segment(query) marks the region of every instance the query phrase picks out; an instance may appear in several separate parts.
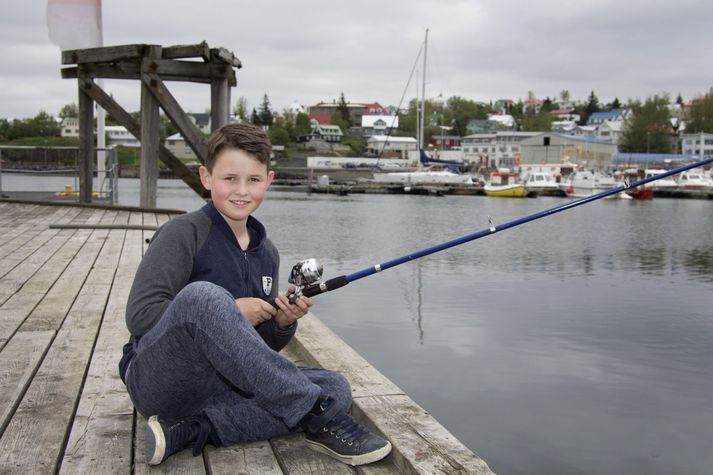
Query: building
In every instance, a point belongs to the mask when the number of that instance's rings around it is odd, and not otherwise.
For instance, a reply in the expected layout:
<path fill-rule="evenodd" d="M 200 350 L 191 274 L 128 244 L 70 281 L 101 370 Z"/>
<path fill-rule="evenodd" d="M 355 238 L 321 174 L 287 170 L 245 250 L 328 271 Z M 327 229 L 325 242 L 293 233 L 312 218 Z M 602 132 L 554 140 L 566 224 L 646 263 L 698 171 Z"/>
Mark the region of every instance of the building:
<path fill-rule="evenodd" d="M 706 156 L 713 156 L 713 134 L 702 132 L 701 133 L 691 134 L 681 134 L 681 150 L 684 155 L 698 156 L 702 159 Z"/>
<path fill-rule="evenodd" d="M 433 135 L 431 138 L 429 143 L 434 147 L 441 150 L 449 150 L 455 147 L 460 147 L 462 138 L 460 136 L 446 135 Z"/>
<path fill-rule="evenodd" d="M 520 166 L 526 166 L 536 164 L 566 163 L 573 164 L 585 169 L 604 170 L 611 168 L 618 153 L 617 145 L 607 141 L 589 138 L 579 137 L 557 133 L 547 133 L 539 132 L 532 136 L 524 139 L 520 143 Z"/>
<path fill-rule="evenodd" d="M 614 110 L 602 112 L 595 112 L 591 114 L 587 121 L 587 125 L 594 125 L 596 126 L 608 121 L 613 122 L 622 122 L 628 117 L 629 113 L 629 109 L 614 109 Z"/>
<path fill-rule="evenodd" d="M 190 119 L 204 135 L 210 135 L 212 131 L 211 128 L 211 117 L 210 113 L 187 113 L 187 115 Z"/>
<path fill-rule="evenodd" d="M 418 152 L 418 143 L 414 137 L 393 137 L 381 135 L 375 135 L 367 138 L 367 146 L 366 153 L 377 156 L 381 155 L 390 156 L 399 156 L 404 159 L 408 158 L 409 151 Z"/>
<path fill-rule="evenodd" d="M 341 143 L 343 136 L 343 134 L 339 126 L 333 125 L 325 125 L 319 124 L 312 128 L 311 140 L 317 139 L 329 143 Z"/>
<path fill-rule="evenodd" d="M 140 146 L 140 141 L 123 126 L 105 126 L 106 142 L 107 146 L 116 145 L 122 145 L 120 146 L 139 148 Z"/>
<path fill-rule="evenodd" d="M 188 145 L 184 138 L 180 133 L 176 133 L 166 138 L 165 143 L 166 148 L 176 156 L 177 158 L 187 160 L 192 159 L 197 161 L 197 157 L 192 149 Z"/>
<path fill-rule="evenodd" d="M 396 115 L 392 116 L 386 115 L 363 115 L 361 119 L 361 133 L 365 138 L 374 135 L 389 135 L 399 128 L 399 117 Z"/>
<path fill-rule="evenodd" d="M 79 137 L 79 118 L 75 117 L 66 117 L 62 119 L 60 126 L 61 128 L 61 137 Z"/>
<path fill-rule="evenodd" d="M 385 109 L 378 102 L 370 103 L 361 103 L 350 102 L 346 103 L 349 114 L 349 120 L 351 124 L 362 124 L 362 116 L 367 115 L 385 115 Z M 315 119 L 322 125 L 330 125 L 332 116 L 337 112 L 340 103 L 335 99 L 331 103 L 321 102 L 309 107 L 309 114 L 310 118 Z"/>
<path fill-rule="evenodd" d="M 619 144 L 622 134 L 624 123 L 623 121 L 605 121 L 598 126 L 596 133 L 597 138 L 604 141 L 608 141 L 615 144 Z"/>
<path fill-rule="evenodd" d="M 469 135 L 462 138 L 462 148 L 464 155 L 464 161 L 472 163 L 484 163 L 490 168 L 509 167 L 518 166 L 520 155 L 520 142 L 535 135 L 541 134 L 538 132 L 495 131 L 495 132 Z"/>

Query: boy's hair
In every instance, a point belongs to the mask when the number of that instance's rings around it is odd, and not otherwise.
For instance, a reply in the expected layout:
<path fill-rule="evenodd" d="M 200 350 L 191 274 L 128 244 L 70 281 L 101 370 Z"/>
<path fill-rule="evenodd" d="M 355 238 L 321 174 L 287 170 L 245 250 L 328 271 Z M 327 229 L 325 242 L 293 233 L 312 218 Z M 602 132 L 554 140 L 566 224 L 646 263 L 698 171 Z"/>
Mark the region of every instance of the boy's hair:
<path fill-rule="evenodd" d="M 252 155 L 261 163 L 266 165 L 269 171 L 272 147 L 267 134 L 262 128 L 251 124 L 235 123 L 231 123 L 221 127 L 213 133 L 208 142 L 207 147 L 207 153 L 205 165 L 209 172 L 212 172 L 216 157 L 223 149 L 230 148 L 240 150 Z"/>

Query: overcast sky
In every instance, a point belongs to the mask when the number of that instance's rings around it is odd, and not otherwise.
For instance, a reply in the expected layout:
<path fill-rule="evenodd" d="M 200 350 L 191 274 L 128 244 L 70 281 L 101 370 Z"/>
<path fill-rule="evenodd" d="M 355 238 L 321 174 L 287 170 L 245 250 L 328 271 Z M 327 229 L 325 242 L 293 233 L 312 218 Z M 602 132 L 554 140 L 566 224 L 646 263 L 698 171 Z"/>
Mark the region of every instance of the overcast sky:
<path fill-rule="evenodd" d="M 274 109 L 280 111 L 294 102 L 304 105 L 338 98 L 342 90 L 349 101 L 398 105 L 427 27 L 429 31 L 427 96 L 459 96 L 478 101 L 525 98 L 531 89 L 537 97 L 557 97 L 563 89 L 569 90 L 573 99 L 585 99 L 592 89 L 603 102 L 667 93 L 674 97 L 680 92 L 686 100 L 713 87 L 713 47 L 711 43 L 713 4 L 710 0 L 568 0 L 478 0 L 464 1 L 406 0 L 345 2 L 341 1 L 133 0 L 103 0 L 104 45 L 141 43 L 168 45 L 198 43 L 204 40 L 212 47 L 225 47 L 241 59 L 244 67 L 238 71 L 238 86 L 232 90 L 232 104 L 239 96 L 246 96 L 249 107 L 258 107 L 263 94 L 267 92 Z M 2 0 L 0 7 L 0 118 L 25 118 L 44 110 L 56 115 L 64 104 L 76 101 L 76 81 L 60 79 L 60 50 L 48 38 L 45 0 Z M 209 107 L 209 87 L 205 84 L 168 84 L 186 111 L 203 112 Z M 106 87 L 127 110 L 138 110 L 139 84 L 133 81 L 107 81 Z M 413 82 L 406 97 L 415 97 L 416 89 Z"/>

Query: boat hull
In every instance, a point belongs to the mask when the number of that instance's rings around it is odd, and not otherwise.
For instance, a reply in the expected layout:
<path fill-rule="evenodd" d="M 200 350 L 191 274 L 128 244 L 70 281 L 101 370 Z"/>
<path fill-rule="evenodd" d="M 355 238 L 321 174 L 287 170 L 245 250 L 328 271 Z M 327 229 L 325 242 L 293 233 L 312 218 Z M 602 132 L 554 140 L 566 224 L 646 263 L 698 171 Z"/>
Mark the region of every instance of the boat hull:
<path fill-rule="evenodd" d="M 487 196 L 500 197 L 516 198 L 520 198 L 527 197 L 528 193 L 527 189 L 522 185 L 505 185 L 499 186 L 487 185 L 484 187 L 484 191 Z"/>

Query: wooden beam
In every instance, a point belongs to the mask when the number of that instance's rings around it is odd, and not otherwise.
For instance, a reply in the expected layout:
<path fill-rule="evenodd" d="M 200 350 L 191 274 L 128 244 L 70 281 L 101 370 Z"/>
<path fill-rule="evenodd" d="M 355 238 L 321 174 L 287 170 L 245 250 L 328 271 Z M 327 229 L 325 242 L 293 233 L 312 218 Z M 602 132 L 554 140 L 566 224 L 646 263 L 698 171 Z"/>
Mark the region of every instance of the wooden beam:
<path fill-rule="evenodd" d="M 159 103 L 152 89 L 152 85 L 141 82 L 141 138 L 140 181 L 140 206 L 154 208 L 156 207 L 159 154 L 160 136 L 160 126 Z M 147 58 L 161 58 L 161 46 L 150 46 L 147 51 Z"/>
<path fill-rule="evenodd" d="M 84 203 L 91 203 L 93 180 L 94 133 L 94 125 L 93 106 L 94 102 L 84 89 L 79 83 L 78 92 L 79 132 L 79 202 Z"/>
<path fill-rule="evenodd" d="M 212 59 L 216 59 L 233 66 L 238 68 L 238 69 L 242 68 L 242 63 L 233 53 L 223 47 L 219 48 L 211 49 L 211 55 Z"/>
<path fill-rule="evenodd" d="M 210 84 L 213 78 L 223 78 L 227 77 L 231 86 L 236 86 L 235 71 L 229 66 L 224 64 L 191 62 L 187 61 L 157 60 L 151 71 L 161 75 L 163 80 L 200 83 Z M 62 79 L 75 79 L 81 76 L 92 78 L 137 80 L 141 80 L 141 63 L 136 61 L 121 61 L 114 63 L 83 64 L 79 66 L 68 67 L 61 70 Z"/>
<path fill-rule="evenodd" d="M 228 123 L 229 118 L 230 96 L 230 88 L 226 79 L 215 79 L 211 84 L 211 128 L 213 132 Z"/>
<path fill-rule="evenodd" d="M 125 127 L 139 141 L 141 136 L 140 124 L 110 96 L 100 88 L 89 78 L 80 78 L 80 83 L 84 85 L 85 91 L 100 105 L 109 113 L 116 122 Z M 203 187 L 198 176 L 189 169 L 164 146 L 161 144 L 159 150 L 161 161 L 170 169 L 201 197 L 208 197 L 209 193 Z"/>
<path fill-rule="evenodd" d="M 99 62 L 110 62 L 122 60 L 139 58 L 143 57 L 148 49 L 158 45 L 136 44 L 131 45 L 125 45 L 84 49 L 66 50 L 62 51 L 62 64 L 77 64 Z"/>
<path fill-rule="evenodd" d="M 207 43 L 205 41 L 194 45 L 177 45 L 163 48 L 162 55 L 162 59 L 171 59 L 191 57 L 200 57 L 207 61 L 210 59 L 210 49 Z"/>
<path fill-rule="evenodd" d="M 203 135 L 195 124 L 189 119 L 187 115 L 167 88 L 165 84 L 157 74 L 147 73 L 142 76 L 144 85 L 151 91 L 162 108 L 183 136 L 189 146 L 196 154 L 202 163 L 205 163 L 207 151 L 207 143 Z"/>

